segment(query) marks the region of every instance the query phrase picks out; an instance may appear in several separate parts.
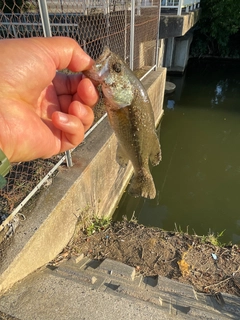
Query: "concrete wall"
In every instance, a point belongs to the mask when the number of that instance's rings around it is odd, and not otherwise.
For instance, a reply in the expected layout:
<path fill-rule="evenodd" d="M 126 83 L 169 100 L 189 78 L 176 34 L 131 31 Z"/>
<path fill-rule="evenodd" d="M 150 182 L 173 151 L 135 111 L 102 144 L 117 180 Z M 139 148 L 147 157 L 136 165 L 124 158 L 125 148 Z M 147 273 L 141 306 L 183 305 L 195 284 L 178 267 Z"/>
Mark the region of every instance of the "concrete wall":
<path fill-rule="evenodd" d="M 163 39 L 174 37 L 179 37 L 185 35 L 197 22 L 199 20 L 201 9 L 197 9 L 193 11 L 180 16 L 174 15 L 167 15 L 162 14 L 160 18 L 160 28 L 159 32 L 160 34 L 160 38 Z"/>
<path fill-rule="evenodd" d="M 197 10 L 185 14 L 180 16 L 174 15 L 162 15 L 160 23 L 160 37 L 163 50 L 162 59 L 161 61 L 163 66 L 167 68 L 168 72 L 179 73 L 183 73 L 187 64 L 188 59 L 189 55 L 189 51 L 193 35 L 191 31 L 192 27 L 196 24 L 199 19 L 201 10 L 197 8 Z"/>
<path fill-rule="evenodd" d="M 0 265 L 0 293 L 4 292 L 16 282 L 22 279 L 35 270 L 52 260 L 67 244 L 73 235 L 77 224 L 86 225 L 93 216 L 111 216 L 127 185 L 132 173 L 132 168 L 130 164 L 125 169 L 120 167 L 115 160 L 117 143 L 107 118 L 100 124 L 73 153 L 74 166 L 70 169 L 62 169 L 54 180 L 51 186 L 43 192 L 28 218 L 18 228 L 12 243 L 5 252 L 5 256 Z M 160 121 L 163 112 L 162 108 L 164 95 L 166 72 L 166 68 L 161 68 L 157 71 L 153 71 L 144 79 L 143 83 L 147 90 L 154 109 L 156 124 Z"/>

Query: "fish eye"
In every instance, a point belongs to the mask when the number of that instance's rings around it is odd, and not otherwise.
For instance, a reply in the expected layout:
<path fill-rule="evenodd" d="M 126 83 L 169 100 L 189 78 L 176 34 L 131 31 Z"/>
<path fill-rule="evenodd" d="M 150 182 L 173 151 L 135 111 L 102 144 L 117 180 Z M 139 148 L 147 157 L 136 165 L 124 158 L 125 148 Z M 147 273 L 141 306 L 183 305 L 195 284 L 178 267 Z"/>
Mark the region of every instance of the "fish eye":
<path fill-rule="evenodd" d="M 115 62 L 117 63 L 114 63 L 112 67 L 114 68 L 112 69 L 118 73 L 122 72 L 121 71 L 121 63 Z"/>

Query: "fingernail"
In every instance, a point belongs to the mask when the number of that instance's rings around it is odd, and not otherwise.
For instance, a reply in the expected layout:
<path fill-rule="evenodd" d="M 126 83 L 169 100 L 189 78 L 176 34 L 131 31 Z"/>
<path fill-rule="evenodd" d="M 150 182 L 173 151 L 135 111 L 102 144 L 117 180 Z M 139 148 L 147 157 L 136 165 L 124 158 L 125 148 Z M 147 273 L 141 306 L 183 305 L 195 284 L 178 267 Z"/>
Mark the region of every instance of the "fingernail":
<path fill-rule="evenodd" d="M 68 115 L 63 113 L 59 113 L 59 121 L 63 123 L 67 123 L 69 121 L 68 116 Z"/>

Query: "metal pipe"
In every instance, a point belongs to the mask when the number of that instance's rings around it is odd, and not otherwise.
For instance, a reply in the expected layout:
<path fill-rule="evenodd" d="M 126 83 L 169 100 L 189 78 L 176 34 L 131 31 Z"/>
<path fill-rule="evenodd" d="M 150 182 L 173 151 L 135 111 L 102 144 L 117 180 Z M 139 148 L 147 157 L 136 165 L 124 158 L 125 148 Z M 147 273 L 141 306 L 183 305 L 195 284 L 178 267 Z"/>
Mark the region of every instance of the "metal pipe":
<path fill-rule="evenodd" d="M 20 26 L 18 25 L 25 26 L 39 26 L 39 23 L 32 22 L 26 23 L 28 22 L 1 22 L 1 25 L 12 26 L 10 27 L 15 26 Z M 55 23 L 52 25 L 56 26 L 75 27 L 79 27 L 79 25 L 78 24 L 70 23 Z M 16 31 L 15 31 L 14 36 L 15 38 L 15 35 Z M 17 35 L 16 36 L 17 38 Z"/>
<path fill-rule="evenodd" d="M 66 160 L 67 167 L 72 167 L 73 165 L 72 157 L 71 152 L 70 150 L 69 150 L 65 152 Z"/>
<path fill-rule="evenodd" d="M 182 9 L 183 0 L 179 0 L 178 9 L 177 15 L 181 15 Z"/>
<path fill-rule="evenodd" d="M 38 3 L 40 12 L 41 20 L 42 18 L 43 32 L 45 37 L 50 37 L 52 36 L 50 24 L 49 18 L 47 5 L 46 0 L 38 0 Z"/>
<path fill-rule="evenodd" d="M 155 69 L 156 69 L 157 65 L 155 65 L 151 67 L 139 80 L 142 81 L 149 73 Z"/>
<path fill-rule="evenodd" d="M 155 60 L 156 68 L 158 67 L 159 51 L 159 45 L 160 29 L 160 25 L 161 9 L 161 3 L 159 0 L 159 5 L 158 20 L 158 27 L 157 34 L 156 45 Z"/>
<path fill-rule="evenodd" d="M 131 18 L 130 35 L 130 69 L 133 70 L 134 66 L 134 35 L 135 27 L 134 29 L 135 23 L 135 0 L 131 0 Z"/>
<path fill-rule="evenodd" d="M 125 15 L 124 19 L 125 17 L 124 32 L 124 62 L 126 62 L 127 58 L 127 2 L 125 5 L 124 15 Z"/>

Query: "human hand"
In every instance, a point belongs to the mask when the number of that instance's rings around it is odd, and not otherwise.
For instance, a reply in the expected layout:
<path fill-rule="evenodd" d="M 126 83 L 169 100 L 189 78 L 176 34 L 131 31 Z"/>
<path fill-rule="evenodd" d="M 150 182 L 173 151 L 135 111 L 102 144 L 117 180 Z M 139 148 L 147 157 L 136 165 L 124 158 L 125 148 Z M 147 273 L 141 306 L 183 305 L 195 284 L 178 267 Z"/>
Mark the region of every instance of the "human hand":
<path fill-rule="evenodd" d="M 91 108 L 97 103 L 98 97 L 97 91 L 90 80 L 86 78 L 81 74 L 68 75 L 55 71 L 67 68 L 72 71 L 77 72 L 89 69 L 94 62 L 79 46 L 73 39 L 62 37 L 54 37 L 52 38 L 40 38 L 0 40 L 0 147 L 11 162 L 27 161 L 39 158 L 46 158 L 75 147 L 83 140 L 85 131 L 90 127 L 93 121 L 93 112 Z"/>

